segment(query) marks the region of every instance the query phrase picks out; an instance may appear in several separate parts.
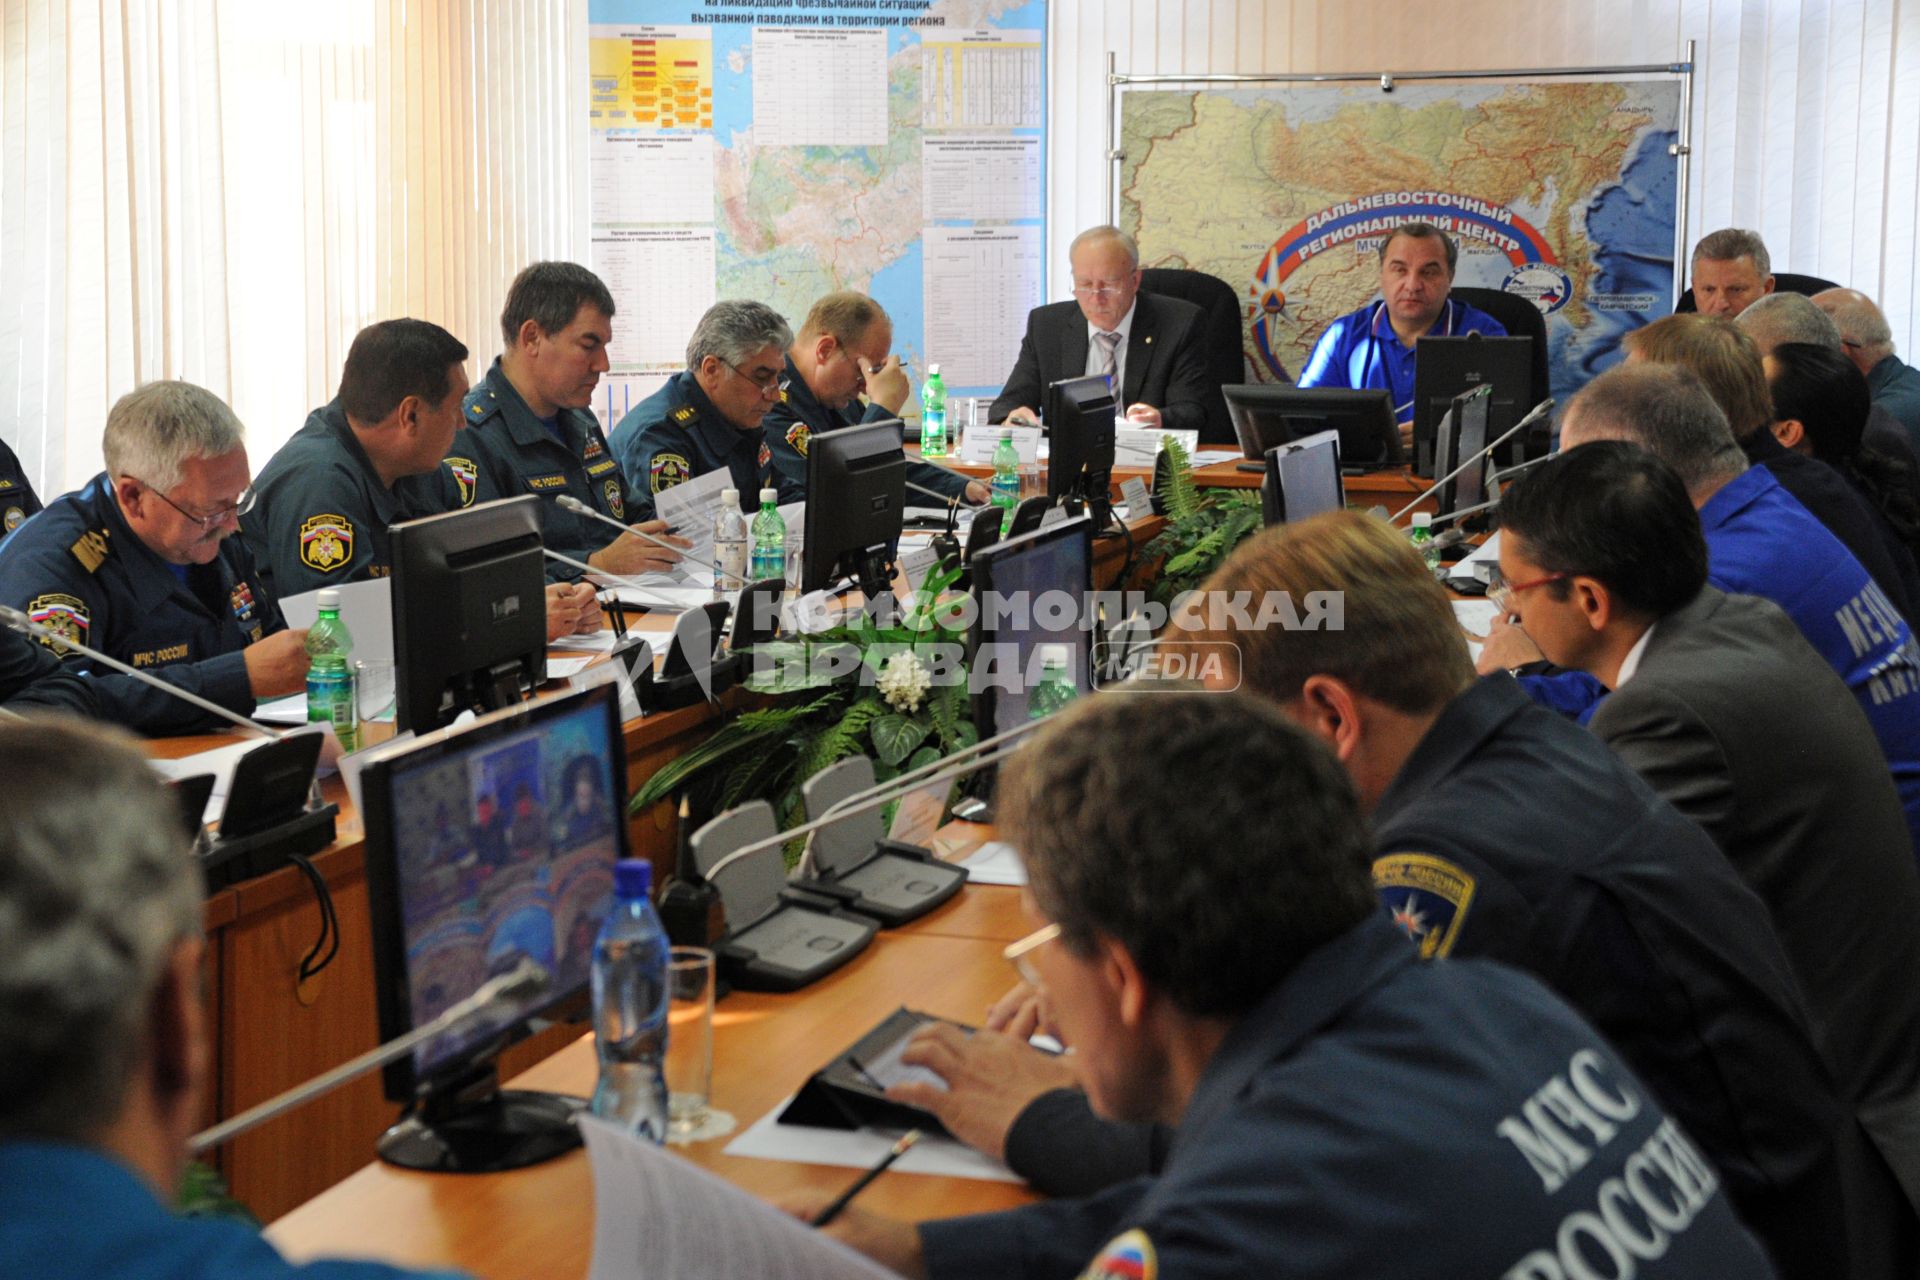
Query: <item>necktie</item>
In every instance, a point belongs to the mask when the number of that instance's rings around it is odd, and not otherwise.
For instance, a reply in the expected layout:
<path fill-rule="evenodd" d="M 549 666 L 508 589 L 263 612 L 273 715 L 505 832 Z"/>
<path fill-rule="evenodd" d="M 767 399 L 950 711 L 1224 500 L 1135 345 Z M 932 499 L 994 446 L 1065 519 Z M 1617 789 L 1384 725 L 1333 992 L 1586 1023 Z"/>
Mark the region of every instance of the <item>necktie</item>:
<path fill-rule="evenodd" d="M 1117 365 L 1116 355 L 1120 336 L 1117 332 L 1096 331 L 1093 337 L 1100 350 L 1102 367 L 1101 372 L 1111 383 L 1115 376 Z"/>

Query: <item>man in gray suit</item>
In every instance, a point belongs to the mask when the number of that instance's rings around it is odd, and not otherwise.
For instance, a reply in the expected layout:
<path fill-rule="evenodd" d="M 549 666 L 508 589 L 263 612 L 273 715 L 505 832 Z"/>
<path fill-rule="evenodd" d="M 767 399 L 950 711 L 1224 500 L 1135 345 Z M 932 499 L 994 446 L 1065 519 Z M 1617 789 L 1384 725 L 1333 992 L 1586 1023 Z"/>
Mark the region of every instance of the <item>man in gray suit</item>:
<path fill-rule="evenodd" d="M 1501 582 L 1489 593 L 1557 665 L 1585 671 L 1611 691 L 1591 720 L 1592 729 L 1667 800 L 1702 826 L 1766 904 L 1809 1002 L 1818 1039 L 1843 1094 L 1900 1185 L 1883 1187 L 1895 1256 L 1920 1257 L 1920 1003 L 1920 885 L 1898 798 L 1865 713 L 1776 604 L 1707 587 L 1707 548 L 1685 486 L 1666 464 L 1634 444 L 1601 440 L 1570 450 L 1519 482 L 1502 500 Z"/>

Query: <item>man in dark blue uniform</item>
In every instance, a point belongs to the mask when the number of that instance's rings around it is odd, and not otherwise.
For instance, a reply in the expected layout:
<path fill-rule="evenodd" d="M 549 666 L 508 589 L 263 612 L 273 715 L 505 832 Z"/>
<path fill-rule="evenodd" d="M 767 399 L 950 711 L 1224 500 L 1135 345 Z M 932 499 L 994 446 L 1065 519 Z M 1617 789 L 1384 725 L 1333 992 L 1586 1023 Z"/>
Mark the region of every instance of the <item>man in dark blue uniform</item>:
<path fill-rule="evenodd" d="M 390 576 L 389 525 L 471 506 L 475 496 L 474 463 L 453 449 L 468 385 L 463 363 L 468 349 L 442 327 L 415 318 L 378 322 L 361 331 L 349 350 L 335 401 L 314 410 L 303 427 L 272 457 L 256 482 L 257 504 L 241 520 L 243 534 L 269 590 L 280 600 L 329 585 Z M 554 583 L 545 593 L 550 637 L 599 628 L 602 621 L 591 585 Z"/>
<path fill-rule="evenodd" d="M 1546 1278 L 1596 1274 L 1594 1260 L 1612 1259 L 1612 1274 L 1730 1278 L 1772 1274 L 1693 1142 L 1591 1027 L 1528 975 L 1480 960 L 1425 965 L 1381 913 L 1368 872 L 1368 834 L 1351 784 L 1334 755 L 1276 709 L 1244 694 L 1185 691 L 1089 698 L 1071 707 L 1005 767 L 997 793 L 1001 829 L 1027 865 L 1032 913 L 1048 924 L 1006 952 L 1044 999 L 1101 1116 L 1179 1125 L 1164 1170 L 1089 1197 L 910 1227 L 853 1210 L 832 1231 L 901 1272 L 932 1277 L 1345 1277 L 1401 1274 Z"/>
<path fill-rule="evenodd" d="M 288 631 L 274 595 L 267 589 L 237 532 L 239 516 L 253 504 L 242 426 L 229 408 L 208 391 L 185 382 L 155 382 L 121 397 L 109 414 L 102 441 L 107 470 L 79 491 L 63 496 L 0 543 L 0 602 L 23 610 L 41 624 L 139 668 L 171 668 L 169 680 L 239 713 L 251 713 L 256 701 L 300 691 L 307 667 L 303 632 Z M 85 670 L 88 659 L 54 644 L 55 654 Z"/>
<path fill-rule="evenodd" d="M 642 513 L 652 514 L 655 496 L 674 486 L 717 470 L 727 469 L 745 511 L 753 510 L 769 460 L 761 422 L 788 385 L 783 374 L 783 351 L 794 340 L 786 320 L 765 304 L 743 300 L 722 300 L 704 312 L 687 346 L 687 367 L 625 415 L 613 430 L 612 447 Z"/>
<path fill-rule="evenodd" d="M 17 456 L 4 441 L 0 441 L 0 535 L 11 532 L 43 508 L 26 476 Z"/>
<path fill-rule="evenodd" d="M 613 574 L 632 575 L 665 568 L 678 560 L 678 553 L 632 534 L 617 534 L 604 522 L 563 509 L 554 499 L 567 494 L 622 525 L 638 517 L 629 508 L 630 494 L 590 405 L 600 374 L 607 369 L 614 301 L 602 281 L 586 268 L 567 262 L 539 262 L 521 271 L 510 287 L 500 320 L 506 348 L 481 381 L 464 397 L 465 450 L 475 464 L 476 500 L 485 501 L 531 493 L 540 497 L 545 547 Z M 572 579 L 579 570 L 551 563 L 549 577 Z M 656 536 L 665 533 L 662 524 L 634 526 Z"/>
<path fill-rule="evenodd" d="M 787 386 L 778 403 L 769 409 L 764 425 L 773 483 L 782 504 L 806 499 L 808 446 L 813 435 L 857 423 L 897 419 L 912 390 L 897 355 L 890 355 L 893 333 L 891 320 L 877 302 L 858 292 L 844 291 L 826 295 L 813 305 L 786 359 Z M 937 495 L 981 504 L 990 497 L 987 484 L 928 463 L 910 460 L 907 471 L 909 507 L 937 504 Z M 868 397 L 863 410 L 857 397 Z"/>

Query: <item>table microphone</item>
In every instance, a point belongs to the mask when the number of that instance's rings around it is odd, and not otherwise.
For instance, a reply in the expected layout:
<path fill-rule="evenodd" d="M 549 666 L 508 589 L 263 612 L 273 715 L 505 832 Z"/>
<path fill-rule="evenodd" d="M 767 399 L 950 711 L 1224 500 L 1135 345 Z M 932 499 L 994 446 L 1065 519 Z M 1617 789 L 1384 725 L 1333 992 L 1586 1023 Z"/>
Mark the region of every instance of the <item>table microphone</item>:
<path fill-rule="evenodd" d="M 694 557 L 684 549 L 656 535 L 632 527 L 604 514 L 571 495 L 564 494 L 555 499 L 558 505 L 572 513 L 590 518 L 673 552 L 681 559 L 711 572 L 718 578 L 721 572 L 715 563 Z M 605 572 L 598 569 L 590 569 L 591 572 Z"/>
<path fill-rule="evenodd" d="M 1438 492 L 1442 486 L 1491 453 L 1521 431 L 1551 412 L 1556 402 L 1550 396 L 1533 408 L 1519 421 L 1496 439 L 1465 459 L 1452 471 L 1434 481 L 1432 485 L 1422 492 L 1389 518 L 1389 523 L 1396 523 L 1421 503 Z"/>
<path fill-rule="evenodd" d="M 389 1063 L 472 1018 L 509 1003 L 523 1004 L 547 990 L 549 971 L 530 959 L 523 958 L 513 970 L 490 979 L 470 996 L 445 1010 L 432 1021 L 189 1138 L 189 1154 L 198 1155 Z"/>
<path fill-rule="evenodd" d="M 554 551 L 543 546 L 542 551 L 545 556 L 560 563 L 606 580 L 621 587 L 652 598 L 649 607 L 678 612 L 684 610 L 685 605 L 656 594 L 657 588 L 651 587 L 630 576 L 616 574 Z"/>

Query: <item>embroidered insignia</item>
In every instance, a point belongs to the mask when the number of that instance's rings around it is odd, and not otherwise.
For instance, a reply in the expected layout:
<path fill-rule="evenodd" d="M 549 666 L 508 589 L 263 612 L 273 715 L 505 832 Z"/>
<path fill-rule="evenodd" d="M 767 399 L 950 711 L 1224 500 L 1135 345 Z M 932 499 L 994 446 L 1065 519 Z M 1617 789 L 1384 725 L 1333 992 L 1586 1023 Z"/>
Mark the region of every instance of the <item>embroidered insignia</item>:
<path fill-rule="evenodd" d="M 89 573 L 97 572 L 109 554 L 109 534 L 103 530 L 90 530 L 70 546 L 70 552 Z"/>
<path fill-rule="evenodd" d="M 619 480 L 615 478 L 609 478 L 604 482 L 603 491 L 606 497 L 610 513 L 615 519 L 624 520 L 624 501 Z"/>
<path fill-rule="evenodd" d="M 782 388 L 778 393 L 778 403 L 785 404 L 790 403 L 790 393 L 788 389 Z"/>
<path fill-rule="evenodd" d="M 230 603 L 235 619 L 243 628 L 252 621 L 252 617 L 255 606 L 255 600 L 249 584 L 243 580 L 236 583 L 230 595 Z"/>
<path fill-rule="evenodd" d="M 5 531 L 9 533 L 25 521 L 25 514 L 22 508 L 17 506 L 11 506 L 5 509 L 3 522 Z"/>
<path fill-rule="evenodd" d="M 1081 1275 L 1080 1280 L 1155 1280 L 1158 1273 L 1156 1253 L 1150 1239 L 1144 1231 L 1136 1228 L 1126 1231 L 1109 1242 L 1091 1262 Z"/>
<path fill-rule="evenodd" d="M 58 638 L 85 642 L 90 626 L 90 617 L 85 604 L 81 599 L 65 593 L 50 593 L 36 597 L 28 603 L 27 612 L 32 621 L 50 631 Z M 66 656 L 68 649 L 56 639 L 41 638 L 41 643 L 47 646 L 57 656 Z"/>
<path fill-rule="evenodd" d="M 795 423 L 786 434 L 787 443 L 803 458 L 807 457 L 810 438 L 810 431 L 804 423 Z"/>
<path fill-rule="evenodd" d="M 771 453 L 770 446 L 763 442 L 759 450 L 757 457 L 757 466 L 764 469 L 770 465 L 771 461 Z"/>
<path fill-rule="evenodd" d="M 548 491 L 567 488 L 567 478 L 562 472 L 548 475 L 526 477 L 526 483 L 530 489 L 537 491 Z"/>
<path fill-rule="evenodd" d="M 655 495 L 692 478 L 691 469 L 686 459 L 679 454 L 663 453 L 655 456 L 650 466 L 651 490 Z"/>
<path fill-rule="evenodd" d="M 692 405 L 686 405 L 672 412 L 669 416 L 673 421 L 684 424 L 696 417 L 697 411 Z"/>
<path fill-rule="evenodd" d="M 586 438 L 583 453 L 583 459 L 589 459 L 602 455 L 604 449 L 597 434 L 589 433 Z"/>
<path fill-rule="evenodd" d="M 616 464 L 614 460 L 607 458 L 586 467 L 586 473 L 591 477 L 599 477 L 615 469 Z"/>
<path fill-rule="evenodd" d="M 1418 946 L 1423 959 L 1449 955 L 1465 919 L 1476 888 L 1475 878 L 1448 860 L 1422 854 L 1404 853 L 1384 856 L 1373 862 L 1373 877 L 1381 899 L 1395 925 L 1402 929 Z"/>
<path fill-rule="evenodd" d="M 472 505 L 477 491 L 477 467 L 472 459 L 450 456 L 444 459 L 444 464 L 452 475 L 457 485 L 460 496 L 460 505 L 464 508 Z"/>
<path fill-rule="evenodd" d="M 354 530 L 352 524 L 339 514 L 325 513 L 308 518 L 300 527 L 300 561 L 320 573 L 328 573 L 348 563 L 353 555 Z"/>
<path fill-rule="evenodd" d="M 0 477 L 0 492 L 11 490 L 17 487 L 16 483 L 13 479 L 9 478 Z"/>

